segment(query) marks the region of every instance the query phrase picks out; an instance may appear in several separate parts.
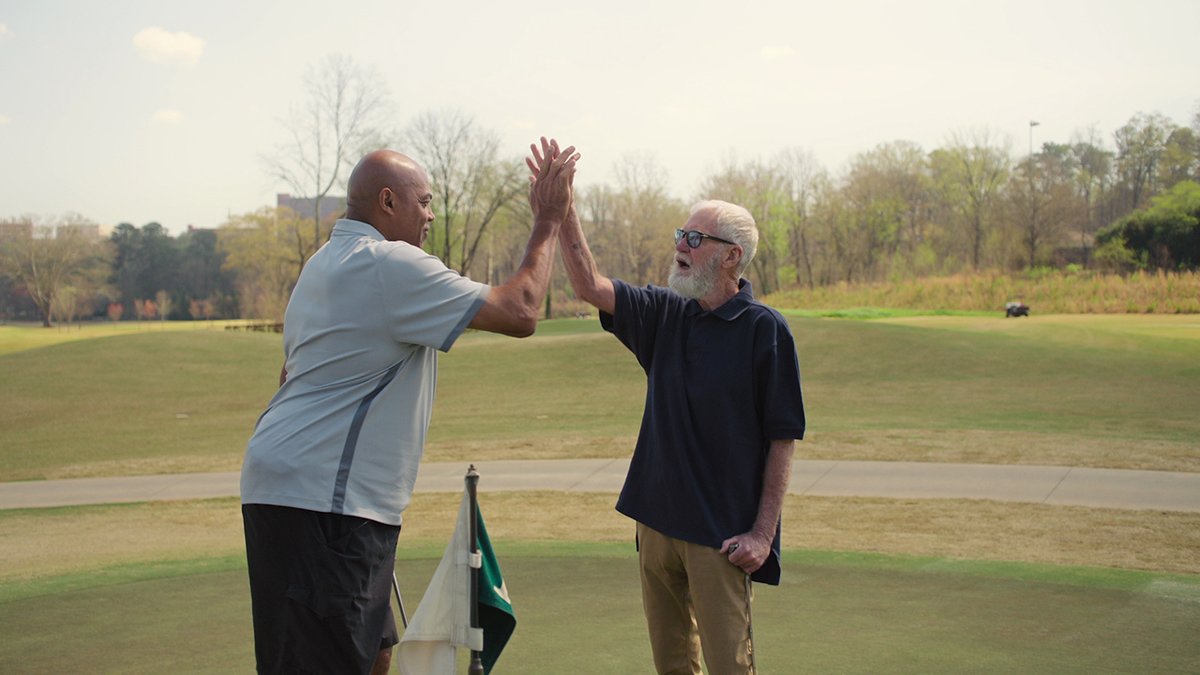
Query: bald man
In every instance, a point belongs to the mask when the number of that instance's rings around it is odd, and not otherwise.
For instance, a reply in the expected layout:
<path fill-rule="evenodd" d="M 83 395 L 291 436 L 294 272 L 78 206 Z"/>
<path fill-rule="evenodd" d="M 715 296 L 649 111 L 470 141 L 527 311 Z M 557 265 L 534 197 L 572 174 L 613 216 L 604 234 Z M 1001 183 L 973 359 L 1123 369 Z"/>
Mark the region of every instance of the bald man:
<path fill-rule="evenodd" d="M 247 449 L 240 480 L 258 670 L 263 673 L 386 673 L 398 635 L 388 600 L 402 513 L 410 501 L 434 399 L 437 351 L 447 351 L 467 327 L 519 337 L 532 335 L 547 288 L 559 229 L 567 214 L 577 154 L 543 138 L 529 195 L 535 222 L 523 262 L 508 283 L 493 287 L 464 278 L 421 249 L 434 217 L 429 179 L 423 168 L 409 157 L 387 149 L 366 155 L 349 177 L 346 217 L 337 221 L 326 244 L 305 265 L 286 309 L 283 338 L 285 357 L 278 390 L 259 419 Z"/>

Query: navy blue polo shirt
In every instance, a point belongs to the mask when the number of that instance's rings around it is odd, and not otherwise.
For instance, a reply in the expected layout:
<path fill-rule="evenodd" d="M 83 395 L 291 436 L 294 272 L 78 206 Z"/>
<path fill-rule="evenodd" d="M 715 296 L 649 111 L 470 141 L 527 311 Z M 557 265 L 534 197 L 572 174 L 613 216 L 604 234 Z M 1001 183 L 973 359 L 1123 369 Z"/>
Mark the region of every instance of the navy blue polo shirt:
<path fill-rule="evenodd" d="M 705 311 L 698 302 L 661 287 L 637 288 L 615 279 L 615 313 L 600 313 L 601 324 L 633 352 L 647 374 L 645 409 L 629 471 L 616 510 L 670 537 L 719 549 L 724 539 L 750 530 L 757 516 L 770 440 L 803 439 L 805 423 L 798 359 L 788 323 L 778 312 L 754 300 L 750 283 L 741 279 L 738 295 L 713 311 Z M 769 559 L 751 578 L 769 584 L 780 583 L 780 540 L 778 523 Z"/>

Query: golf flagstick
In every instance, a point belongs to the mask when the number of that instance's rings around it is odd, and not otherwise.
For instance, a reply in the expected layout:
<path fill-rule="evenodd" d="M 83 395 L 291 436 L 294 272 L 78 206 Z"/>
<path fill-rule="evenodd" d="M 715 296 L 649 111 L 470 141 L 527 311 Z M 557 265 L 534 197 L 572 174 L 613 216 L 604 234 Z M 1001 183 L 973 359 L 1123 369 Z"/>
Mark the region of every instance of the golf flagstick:
<path fill-rule="evenodd" d="M 465 477 L 466 486 L 469 499 L 469 551 L 473 558 L 478 552 L 478 519 L 477 486 L 479 479 L 479 475 L 472 463 Z M 480 627 L 479 612 L 479 595 L 478 591 L 479 575 L 479 568 L 476 563 L 471 566 L 470 573 L 470 628 L 475 629 Z M 468 671 L 469 675 L 484 675 L 485 670 L 482 663 L 480 651 L 472 650 L 470 663 Z"/>

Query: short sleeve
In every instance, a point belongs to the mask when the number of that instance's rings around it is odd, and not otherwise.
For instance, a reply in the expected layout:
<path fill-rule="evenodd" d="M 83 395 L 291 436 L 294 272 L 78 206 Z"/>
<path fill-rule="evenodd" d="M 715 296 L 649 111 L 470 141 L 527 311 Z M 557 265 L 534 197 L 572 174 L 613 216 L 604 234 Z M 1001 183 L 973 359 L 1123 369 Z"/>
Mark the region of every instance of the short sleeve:
<path fill-rule="evenodd" d="M 763 433 L 768 440 L 803 439 L 806 425 L 799 364 L 794 339 L 785 319 L 771 312 L 771 320 L 760 329 L 759 339 L 762 343 L 759 350 L 760 357 L 756 366 L 759 381 L 758 394 L 761 404 Z"/>
<path fill-rule="evenodd" d="M 649 370 L 661 320 L 662 310 L 666 291 L 650 286 L 643 288 L 633 286 L 614 278 L 615 305 L 613 314 L 600 313 L 601 326 L 620 340 L 637 358 L 643 369 Z"/>
<path fill-rule="evenodd" d="M 438 258 L 410 245 L 391 246 L 378 265 L 382 309 L 386 312 L 391 335 L 397 342 L 416 344 L 447 351 L 485 303 L 490 287 L 470 279 L 448 268 Z"/>

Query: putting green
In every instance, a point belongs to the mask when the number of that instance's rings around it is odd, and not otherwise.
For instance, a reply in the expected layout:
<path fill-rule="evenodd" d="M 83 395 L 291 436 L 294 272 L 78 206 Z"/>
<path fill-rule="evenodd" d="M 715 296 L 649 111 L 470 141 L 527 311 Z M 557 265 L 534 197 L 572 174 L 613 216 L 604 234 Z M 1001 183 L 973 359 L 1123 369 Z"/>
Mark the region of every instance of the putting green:
<path fill-rule="evenodd" d="M 1030 565 L 958 563 L 929 559 L 787 551 L 783 585 L 755 588 L 755 633 L 761 671 L 771 673 L 832 672 L 868 673 L 891 672 L 1195 672 L 1200 663 L 1200 583 L 1176 576 Z M 252 648 L 245 571 L 239 559 L 225 559 L 188 568 L 182 563 L 166 577 L 152 574 L 110 585 L 44 594 L 0 604 L 0 672 L 228 673 L 252 671 Z M 630 544 L 510 544 L 497 550 L 518 617 L 517 631 L 498 663 L 498 673 L 649 673 L 649 651 L 640 605 L 635 558 Z M 400 559 L 397 570 L 410 614 L 415 608 L 437 561 L 436 553 L 425 549 Z"/>

